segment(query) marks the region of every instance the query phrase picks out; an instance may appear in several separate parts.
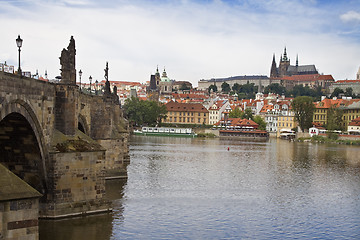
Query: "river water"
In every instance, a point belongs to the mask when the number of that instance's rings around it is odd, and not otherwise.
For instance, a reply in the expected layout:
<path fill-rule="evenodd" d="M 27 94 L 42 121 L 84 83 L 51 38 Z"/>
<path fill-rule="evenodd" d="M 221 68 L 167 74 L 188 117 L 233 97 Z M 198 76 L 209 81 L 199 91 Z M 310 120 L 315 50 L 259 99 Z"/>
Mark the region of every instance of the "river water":
<path fill-rule="evenodd" d="M 290 142 L 271 138 L 269 142 L 247 142 L 210 139 L 132 136 L 130 148 L 130 162 L 127 180 L 107 180 L 107 197 L 112 200 L 114 209 L 112 213 L 81 218 L 56 221 L 40 221 L 40 239 L 66 240 L 119 239 L 312 239 L 360 239 L 360 147 L 349 146 Z"/>

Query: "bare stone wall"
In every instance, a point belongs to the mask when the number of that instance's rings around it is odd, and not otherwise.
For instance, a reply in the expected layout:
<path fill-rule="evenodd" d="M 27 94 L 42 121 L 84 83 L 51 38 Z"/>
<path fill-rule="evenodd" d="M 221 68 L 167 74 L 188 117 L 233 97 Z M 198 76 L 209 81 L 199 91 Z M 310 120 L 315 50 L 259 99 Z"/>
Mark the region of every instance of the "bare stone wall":
<path fill-rule="evenodd" d="M 45 217 L 64 217 L 72 215 L 90 213 L 100 211 L 108 211 L 110 207 L 109 203 L 104 200 L 105 188 L 104 168 L 105 162 L 105 151 L 97 151 L 93 152 L 77 152 L 55 153 L 50 153 L 51 168 L 48 173 L 50 181 L 49 187 L 51 188 L 47 199 L 49 204 L 40 207 L 40 214 Z"/>
<path fill-rule="evenodd" d="M 38 214 L 39 201 L 36 197 L 31 199 L 13 200 L 10 201 L 0 202 L 0 239 L 13 240 L 23 239 L 30 240 L 36 240 L 39 238 L 38 229 L 38 220 L 39 212 Z"/>

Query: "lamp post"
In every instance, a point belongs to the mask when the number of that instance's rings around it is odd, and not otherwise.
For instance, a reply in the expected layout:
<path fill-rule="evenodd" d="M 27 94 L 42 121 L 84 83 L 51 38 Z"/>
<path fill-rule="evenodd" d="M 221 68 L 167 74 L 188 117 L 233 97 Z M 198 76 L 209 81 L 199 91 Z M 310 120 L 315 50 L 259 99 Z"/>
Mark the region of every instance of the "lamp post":
<path fill-rule="evenodd" d="M 19 34 L 17 40 L 16 38 L 16 43 L 18 48 L 19 54 L 19 60 L 18 73 L 21 77 L 22 74 L 20 64 L 20 54 L 21 50 L 20 48 L 22 47 L 22 43 L 23 41 L 20 37 L 20 36 Z"/>
<path fill-rule="evenodd" d="M 91 95 L 91 91 L 92 79 L 91 74 L 89 78 L 90 84 L 90 93 Z"/>
<path fill-rule="evenodd" d="M 98 80 L 96 80 L 95 83 L 95 94 L 98 95 Z"/>
<path fill-rule="evenodd" d="M 80 92 L 81 90 L 81 79 L 82 73 L 81 68 L 79 72 L 80 86 Z"/>

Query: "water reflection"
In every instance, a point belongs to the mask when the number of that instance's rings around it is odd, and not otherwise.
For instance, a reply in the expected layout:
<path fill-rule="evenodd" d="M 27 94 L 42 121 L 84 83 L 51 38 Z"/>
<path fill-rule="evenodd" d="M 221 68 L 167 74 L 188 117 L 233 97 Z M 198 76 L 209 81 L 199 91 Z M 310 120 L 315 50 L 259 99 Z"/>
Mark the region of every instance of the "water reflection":
<path fill-rule="evenodd" d="M 128 167 L 128 182 L 107 182 L 107 197 L 113 201 L 114 209 L 113 213 L 105 216 L 94 216 L 80 219 L 41 223 L 40 233 L 41 239 L 158 239 L 308 239 L 312 238 L 325 239 L 360 239 L 359 227 L 360 223 L 360 148 L 351 146 L 288 142 L 271 138 L 269 142 L 245 142 L 214 139 L 200 139 L 161 137 L 148 137 L 134 136 L 131 141 L 130 154 L 131 162 Z"/>
<path fill-rule="evenodd" d="M 70 240 L 74 239 L 79 240 L 105 240 L 111 238 L 113 231 L 113 222 L 115 221 L 119 222 L 123 221 L 122 214 L 122 209 L 121 202 L 117 202 L 115 212 L 110 213 L 86 216 L 87 217 L 81 217 L 68 219 L 54 220 L 40 220 L 39 225 L 39 240 Z M 106 198 L 112 201 L 122 199 L 123 195 L 123 188 L 126 183 L 126 180 L 108 180 L 106 183 Z"/>

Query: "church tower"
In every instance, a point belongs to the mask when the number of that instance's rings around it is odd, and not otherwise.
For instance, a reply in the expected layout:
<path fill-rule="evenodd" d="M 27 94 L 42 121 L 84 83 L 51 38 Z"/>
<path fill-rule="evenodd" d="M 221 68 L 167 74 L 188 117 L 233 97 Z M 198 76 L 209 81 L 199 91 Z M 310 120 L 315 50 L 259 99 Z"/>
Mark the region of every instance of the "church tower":
<path fill-rule="evenodd" d="M 278 77 L 278 70 L 276 64 L 275 58 L 275 54 L 273 54 L 273 58 L 271 68 L 270 74 L 270 78 L 274 78 Z"/>
<path fill-rule="evenodd" d="M 360 80 L 360 66 L 356 76 L 356 80 Z"/>
<path fill-rule="evenodd" d="M 158 65 L 156 71 L 155 76 L 156 86 L 159 86 L 161 80 L 160 75 L 158 68 Z"/>
<path fill-rule="evenodd" d="M 165 66 L 162 74 L 162 78 L 167 78 L 167 74 L 165 68 Z"/>
<path fill-rule="evenodd" d="M 290 59 L 288 59 L 286 50 L 286 46 L 284 49 L 284 53 L 281 59 L 279 66 L 279 73 L 278 73 L 280 77 L 287 75 L 287 70 L 290 65 Z"/>

